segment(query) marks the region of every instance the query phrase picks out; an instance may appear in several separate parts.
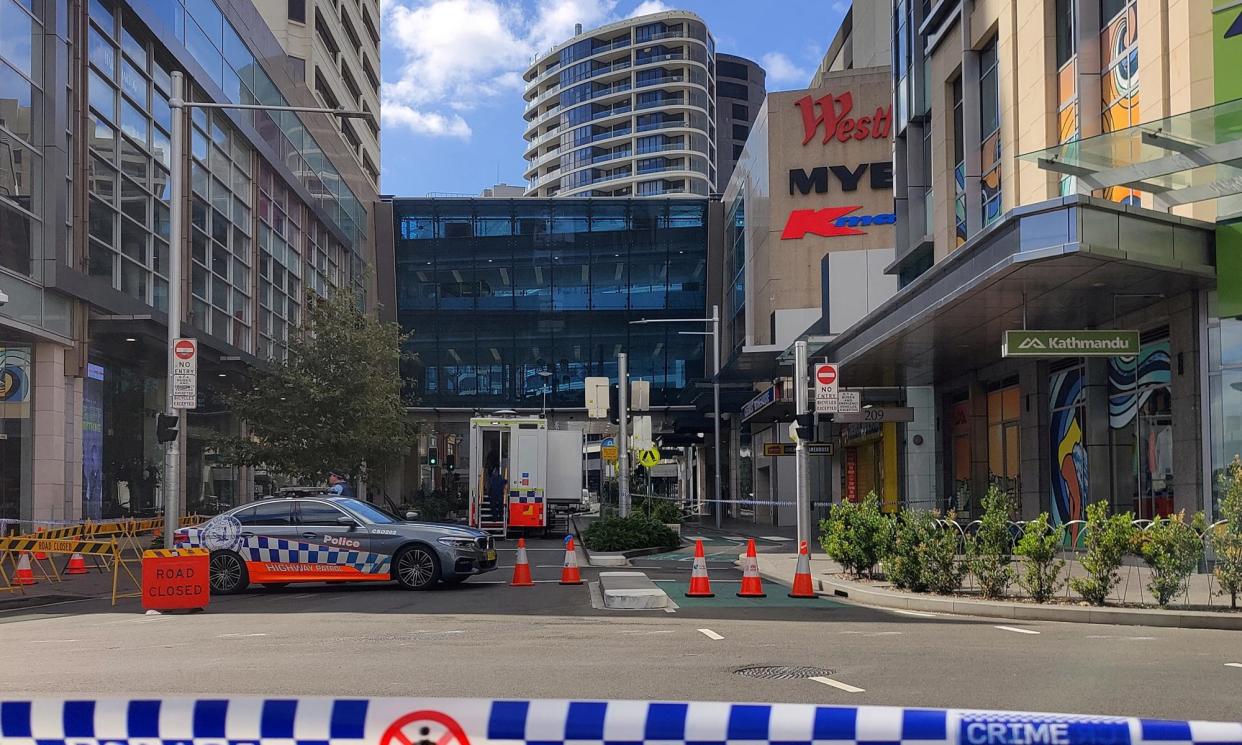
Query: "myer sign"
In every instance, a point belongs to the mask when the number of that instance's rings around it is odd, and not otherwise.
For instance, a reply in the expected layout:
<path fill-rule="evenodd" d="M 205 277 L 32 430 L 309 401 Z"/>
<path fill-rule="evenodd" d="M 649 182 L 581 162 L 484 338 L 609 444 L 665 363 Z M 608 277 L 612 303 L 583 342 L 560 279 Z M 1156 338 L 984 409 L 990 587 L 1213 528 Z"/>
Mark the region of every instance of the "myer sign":
<path fill-rule="evenodd" d="M 1102 357 L 1135 356 L 1140 352 L 1139 332 L 1135 330 L 1006 330 L 1002 345 L 1002 357 Z"/>

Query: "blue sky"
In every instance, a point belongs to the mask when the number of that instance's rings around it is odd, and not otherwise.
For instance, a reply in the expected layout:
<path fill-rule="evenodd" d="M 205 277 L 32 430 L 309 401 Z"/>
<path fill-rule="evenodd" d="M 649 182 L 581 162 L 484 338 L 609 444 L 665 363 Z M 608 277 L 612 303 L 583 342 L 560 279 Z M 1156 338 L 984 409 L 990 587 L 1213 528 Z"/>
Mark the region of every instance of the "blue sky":
<path fill-rule="evenodd" d="M 409 196 L 438 192 L 475 193 L 499 181 L 523 185 L 522 73 L 532 55 L 572 36 L 574 22 L 589 28 L 632 15 L 670 9 L 689 9 L 705 19 L 716 39 L 718 51 L 741 55 L 761 62 L 768 71 L 768 90 L 804 88 L 831 40 L 849 3 L 842 0 L 489 0 L 382 0 L 383 35 L 382 193 Z"/>

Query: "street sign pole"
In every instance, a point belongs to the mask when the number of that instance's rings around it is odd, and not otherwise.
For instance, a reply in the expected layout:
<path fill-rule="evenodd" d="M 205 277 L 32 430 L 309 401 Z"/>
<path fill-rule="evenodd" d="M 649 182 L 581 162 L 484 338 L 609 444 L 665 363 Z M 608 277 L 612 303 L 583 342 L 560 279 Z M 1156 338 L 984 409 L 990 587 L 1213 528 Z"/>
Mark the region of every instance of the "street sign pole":
<path fill-rule="evenodd" d="M 170 180 L 171 184 L 170 205 L 170 230 L 168 310 L 166 357 L 166 415 L 177 416 L 178 412 L 174 405 L 174 390 L 175 344 L 181 334 L 180 329 L 182 306 L 182 244 L 184 128 L 184 78 L 182 72 L 172 72 L 171 77 L 171 96 L 169 102 L 172 113 Z M 185 422 L 179 422 L 177 437 L 166 445 L 162 489 L 164 497 L 164 547 L 173 549 L 176 531 L 180 526 L 179 475 L 180 445 L 187 429 Z"/>
<path fill-rule="evenodd" d="M 805 437 L 798 437 L 795 448 L 796 500 L 797 536 L 800 543 L 804 541 L 810 551 L 809 461 Z M 808 399 L 809 383 L 808 377 L 807 344 L 803 339 L 795 342 L 794 382 L 795 394 L 795 412 L 799 417 L 809 413 Z"/>
<path fill-rule="evenodd" d="M 629 482 L 629 462 L 627 430 L 628 406 L 628 394 L 627 353 L 618 353 L 617 357 L 618 365 L 618 418 L 619 424 L 617 465 L 618 469 L 618 505 L 620 516 L 624 517 L 628 516 L 630 503 Z"/>

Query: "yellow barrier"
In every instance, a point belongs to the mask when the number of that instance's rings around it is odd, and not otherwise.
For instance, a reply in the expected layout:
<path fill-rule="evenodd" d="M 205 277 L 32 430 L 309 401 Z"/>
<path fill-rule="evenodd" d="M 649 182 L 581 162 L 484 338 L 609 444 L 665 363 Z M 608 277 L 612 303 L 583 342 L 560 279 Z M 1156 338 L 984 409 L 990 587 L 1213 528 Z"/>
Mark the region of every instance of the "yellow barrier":
<path fill-rule="evenodd" d="M 140 583 L 121 557 L 121 549 L 115 538 L 104 541 L 96 540 L 25 538 L 0 538 L 0 555 L 14 561 L 14 556 L 22 552 L 39 552 L 61 554 L 70 554 L 78 553 L 84 556 L 103 556 L 112 560 L 111 568 L 113 572 L 112 595 L 112 605 L 116 605 L 118 598 L 139 597 Z M 118 578 L 122 568 L 133 583 L 136 591 L 132 593 L 118 594 Z M 9 590 L 13 587 L 0 565 L 0 571 Z"/>

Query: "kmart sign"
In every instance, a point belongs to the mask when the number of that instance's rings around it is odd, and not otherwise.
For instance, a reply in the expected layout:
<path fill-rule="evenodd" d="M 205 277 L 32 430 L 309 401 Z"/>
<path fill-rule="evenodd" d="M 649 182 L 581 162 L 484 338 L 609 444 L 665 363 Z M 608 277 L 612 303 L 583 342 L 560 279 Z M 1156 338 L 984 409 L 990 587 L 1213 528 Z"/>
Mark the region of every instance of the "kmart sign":
<path fill-rule="evenodd" d="M 1139 332 L 1135 330 L 1009 330 L 1004 333 L 1002 348 L 1002 357 L 1113 357 L 1138 355 L 1140 348 Z"/>

